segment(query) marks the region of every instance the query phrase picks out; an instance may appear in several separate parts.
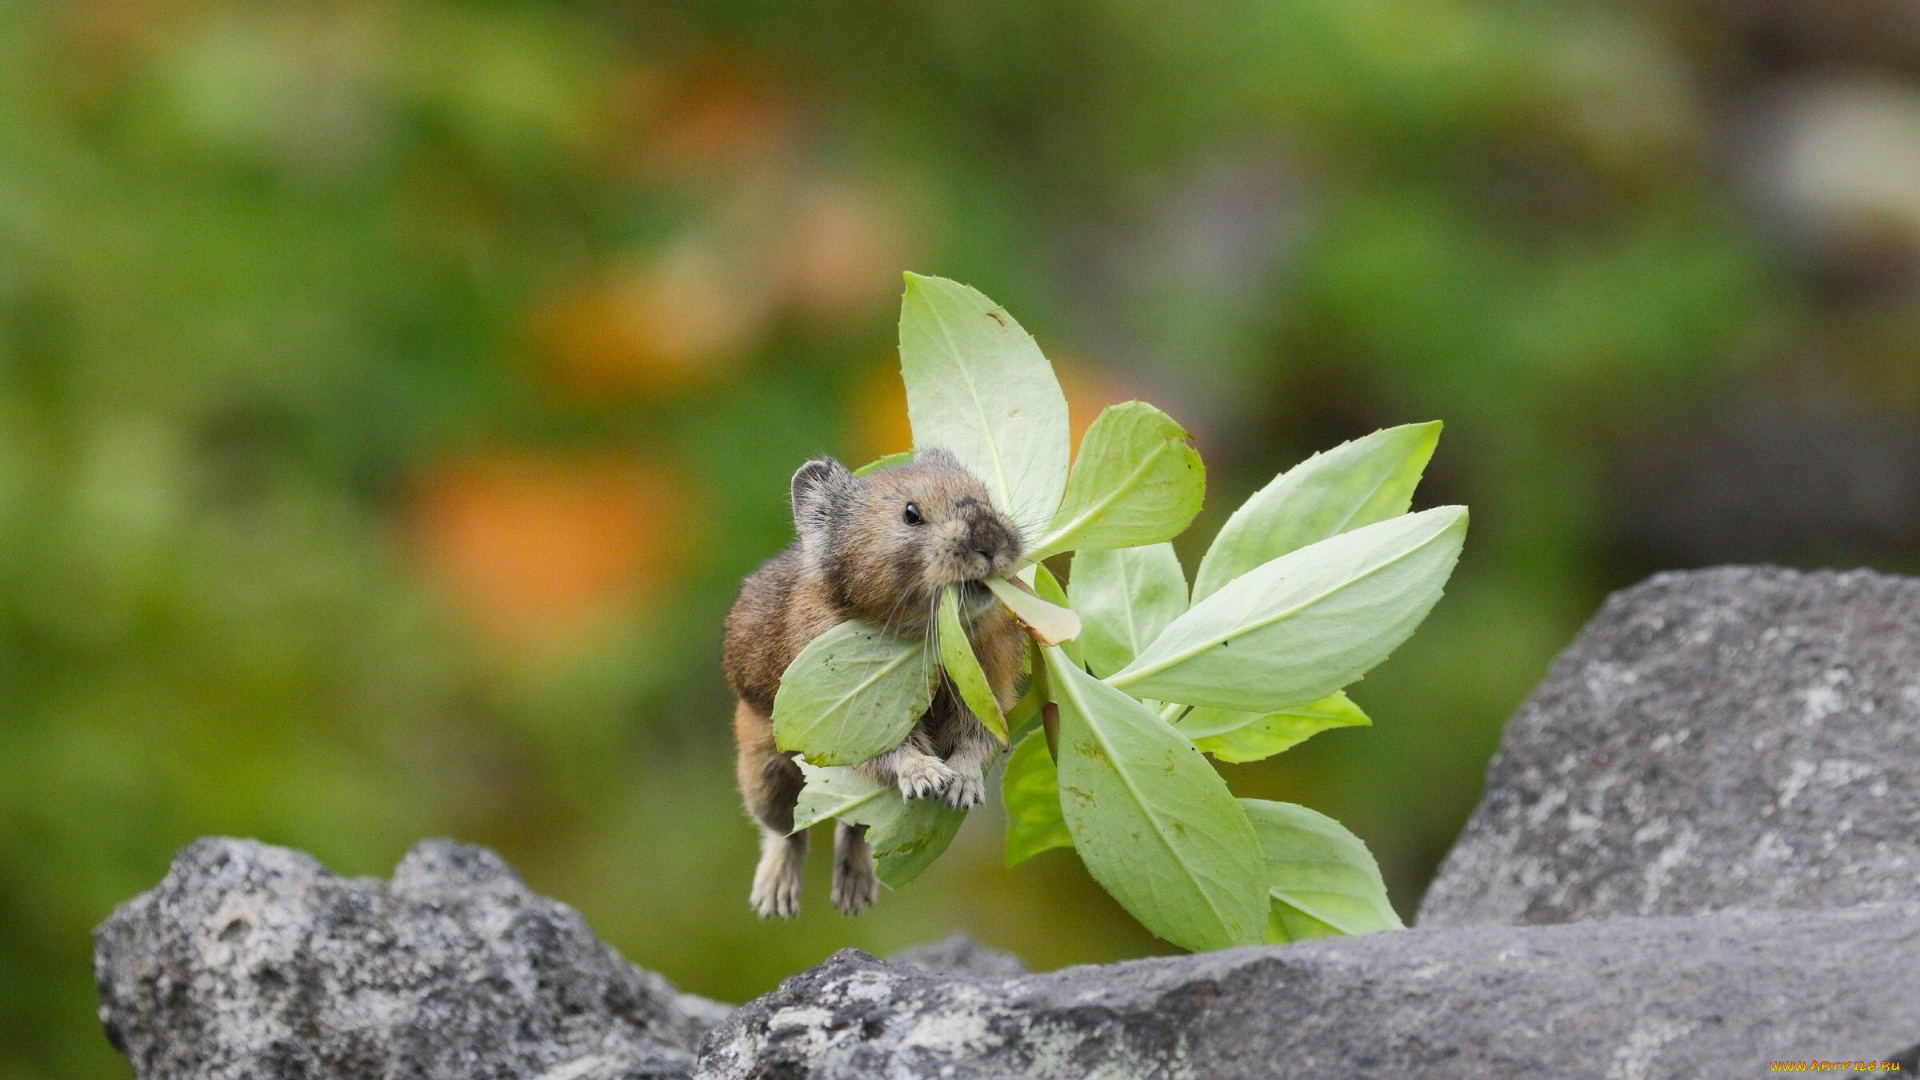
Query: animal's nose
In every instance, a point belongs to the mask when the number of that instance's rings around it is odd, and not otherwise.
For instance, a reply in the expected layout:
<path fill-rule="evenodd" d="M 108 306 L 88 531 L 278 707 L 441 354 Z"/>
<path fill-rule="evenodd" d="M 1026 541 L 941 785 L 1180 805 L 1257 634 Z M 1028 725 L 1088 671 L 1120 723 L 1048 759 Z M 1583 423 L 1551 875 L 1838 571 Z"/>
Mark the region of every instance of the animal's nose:
<path fill-rule="evenodd" d="M 1006 538 L 996 524 L 989 522 L 981 522 L 973 525 L 969 533 L 968 545 L 973 552 L 978 554 L 990 563 L 1006 548 Z"/>

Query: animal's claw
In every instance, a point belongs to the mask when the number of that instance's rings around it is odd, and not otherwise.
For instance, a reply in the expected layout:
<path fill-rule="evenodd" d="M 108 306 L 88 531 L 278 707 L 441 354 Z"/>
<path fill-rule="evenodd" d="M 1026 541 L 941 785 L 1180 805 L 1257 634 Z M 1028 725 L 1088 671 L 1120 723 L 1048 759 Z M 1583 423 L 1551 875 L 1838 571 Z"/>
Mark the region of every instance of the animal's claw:
<path fill-rule="evenodd" d="M 986 783 L 982 772 L 977 768 L 973 770 L 964 770 L 956 771 L 956 779 L 945 789 L 944 800 L 950 807 L 957 809 L 968 809 L 982 804 L 985 800 Z"/>
<path fill-rule="evenodd" d="M 904 798 L 911 799 L 926 798 L 942 794 L 959 779 L 959 774 L 939 758 L 928 755 L 903 760 L 896 765 L 897 784 Z"/>

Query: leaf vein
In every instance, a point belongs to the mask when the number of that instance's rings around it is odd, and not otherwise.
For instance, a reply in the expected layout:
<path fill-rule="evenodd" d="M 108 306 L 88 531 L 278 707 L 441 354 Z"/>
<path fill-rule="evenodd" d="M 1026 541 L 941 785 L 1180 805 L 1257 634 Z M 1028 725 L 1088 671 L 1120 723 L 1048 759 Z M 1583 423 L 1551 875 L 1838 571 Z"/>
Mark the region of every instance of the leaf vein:
<path fill-rule="evenodd" d="M 960 350 L 938 305 L 929 303 L 928 308 L 946 343 L 948 364 L 958 372 L 967 389 L 970 401 L 980 420 L 986 446 L 992 462 L 1003 503 L 1003 511 L 1012 512 L 1012 489 L 987 411 L 968 366 L 959 362 Z"/>
<path fill-rule="evenodd" d="M 1174 441 L 1170 439 L 1163 442 L 1141 460 L 1134 470 L 1120 483 L 1116 485 L 1104 498 L 1088 504 L 1085 511 L 1062 527 L 1055 529 L 1035 547 L 1035 553 L 1050 554 L 1055 546 L 1060 544 L 1099 514 L 1112 506 L 1124 495 L 1129 493 L 1134 482 L 1161 456 L 1171 449 Z M 1028 561 L 1037 561 L 1036 556 L 1029 556 Z"/>
<path fill-rule="evenodd" d="M 1107 680 L 1108 684 L 1120 689 L 1135 685 L 1144 679 L 1190 660 L 1202 653 L 1230 639 L 1244 636 L 1290 617 L 1340 591 L 1353 586 L 1391 567 L 1423 550 L 1443 533 L 1442 529 L 1413 546 L 1288 608 L 1263 619 L 1250 622 L 1227 634 L 1201 644 L 1144 668 L 1121 674 Z"/>
<path fill-rule="evenodd" d="M 1210 891 L 1205 887 L 1200 876 L 1180 857 L 1179 850 L 1167 836 L 1157 816 L 1149 808 L 1149 804 L 1132 778 L 1120 764 L 1121 759 L 1093 721 L 1091 712 L 1070 678 L 1059 680 L 1065 687 L 1065 692 L 1072 695 L 1086 725 L 1097 741 L 1111 766 L 1137 804 L 1141 806 L 1157 838 L 1172 857 L 1173 861 L 1198 891 L 1222 928 L 1230 930 L 1232 923 L 1221 910 Z"/>

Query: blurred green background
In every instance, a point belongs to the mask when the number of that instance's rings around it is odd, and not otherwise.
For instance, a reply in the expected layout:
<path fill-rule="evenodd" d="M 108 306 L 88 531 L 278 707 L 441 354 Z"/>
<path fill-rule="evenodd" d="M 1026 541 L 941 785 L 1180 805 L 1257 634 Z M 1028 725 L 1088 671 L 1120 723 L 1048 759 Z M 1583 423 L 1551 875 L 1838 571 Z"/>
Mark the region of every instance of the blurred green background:
<path fill-rule="evenodd" d="M 493 846 L 635 960 L 711 997 L 744 1000 L 843 945 L 886 951 L 962 928 L 1043 968 L 1157 951 L 1063 851 L 1002 870 L 996 812 L 979 812 L 937 867 L 857 921 L 830 911 L 819 864 L 795 924 L 758 924 L 745 903 L 755 844 L 732 787 L 719 623 L 741 576 L 787 542 L 786 477 L 811 453 L 862 461 L 907 444 L 892 338 L 902 268 L 966 279 L 1015 311 L 1057 361 L 1080 427 L 1105 403 L 1144 396 L 1193 429 L 1212 476 L 1188 560 L 1244 495 L 1307 453 L 1383 425 L 1442 417 L 1448 429 L 1418 504 L 1471 503 L 1475 529 L 1450 594 L 1412 643 L 1353 691 L 1378 726 L 1330 733 L 1279 760 L 1229 770 L 1240 793 L 1304 802 L 1341 818 L 1370 843 L 1407 915 L 1474 800 L 1501 723 L 1606 592 L 1662 568 L 1740 560 L 1914 568 L 1920 523 L 1920 26 L 1904 2 L 1787 0 L 1267 0 L 1173 7 L 1114 0 L 694 0 L 683 4 L 357 0 L 0 0 L 0 1078 L 125 1077 L 93 1021 L 88 930 L 199 834 L 243 834 L 310 850 L 343 874 L 383 874 L 414 839 L 443 833 Z"/>

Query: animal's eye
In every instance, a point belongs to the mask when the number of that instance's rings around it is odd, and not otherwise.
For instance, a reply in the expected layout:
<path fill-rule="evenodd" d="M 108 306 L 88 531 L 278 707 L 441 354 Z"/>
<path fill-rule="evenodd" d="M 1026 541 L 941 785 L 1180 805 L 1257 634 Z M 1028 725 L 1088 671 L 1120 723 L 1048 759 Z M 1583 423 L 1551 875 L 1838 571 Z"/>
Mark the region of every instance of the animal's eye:
<path fill-rule="evenodd" d="M 904 508 L 903 520 L 910 526 L 918 526 L 924 522 L 916 504 L 909 501 Z"/>

